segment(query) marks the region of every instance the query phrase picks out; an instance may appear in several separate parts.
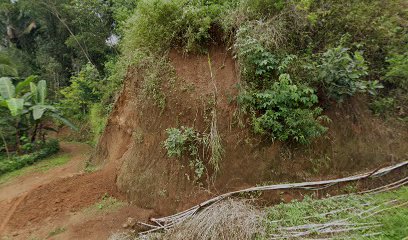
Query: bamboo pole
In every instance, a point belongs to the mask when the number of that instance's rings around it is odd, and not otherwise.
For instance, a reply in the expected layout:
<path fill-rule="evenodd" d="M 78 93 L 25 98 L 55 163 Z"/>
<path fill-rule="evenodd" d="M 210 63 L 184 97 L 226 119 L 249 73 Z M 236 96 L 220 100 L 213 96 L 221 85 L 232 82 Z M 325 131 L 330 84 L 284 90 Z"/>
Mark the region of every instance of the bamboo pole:
<path fill-rule="evenodd" d="M 366 173 L 343 178 L 328 180 L 307 182 L 283 184 L 271 185 L 254 187 L 242 190 L 230 192 L 217 196 L 191 208 L 173 215 L 165 217 L 159 218 L 151 218 L 150 220 L 158 225 L 149 230 L 139 234 L 141 235 L 145 235 L 149 233 L 171 228 L 175 225 L 180 223 L 199 212 L 200 210 L 209 206 L 215 203 L 225 199 L 238 194 L 245 193 L 260 191 L 282 190 L 295 189 L 318 190 L 332 186 L 336 184 L 343 183 L 351 182 L 361 180 L 368 178 L 373 178 L 382 176 L 387 174 L 394 170 L 404 167 L 408 166 L 408 161 L 405 161 L 392 166 L 386 167 L 373 171 Z M 399 180 L 395 183 L 399 183 L 402 181 L 405 185 L 406 181 Z"/>

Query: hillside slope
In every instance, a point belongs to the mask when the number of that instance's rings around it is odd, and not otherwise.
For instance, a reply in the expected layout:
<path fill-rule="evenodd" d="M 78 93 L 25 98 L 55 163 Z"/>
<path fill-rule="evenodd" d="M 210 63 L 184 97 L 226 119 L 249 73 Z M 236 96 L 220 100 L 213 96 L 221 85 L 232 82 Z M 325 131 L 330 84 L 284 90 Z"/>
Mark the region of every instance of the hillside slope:
<path fill-rule="evenodd" d="M 234 58 L 222 47 L 211 47 L 209 55 L 218 95 L 218 100 L 216 104 L 218 128 L 224 150 L 220 171 L 214 181 L 210 183 L 203 181 L 202 186 L 214 193 L 270 182 L 283 182 L 287 181 L 324 178 L 358 172 L 365 169 L 400 161 L 407 158 L 408 143 L 407 127 L 392 121 L 385 122 L 374 116 L 368 108 L 366 97 L 356 96 L 350 100 L 326 110 L 325 114 L 332 119 L 328 133 L 308 146 L 286 144 L 278 142 L 272 143 L 252 134 L 250 128 L 238 123 L 246 119 L 238 115 L 239 111 L 234 100 L 238 91 L 239 79 Z M 208 195 L 208 191 L 201 191 L 191 180 L 191 171 L 185 159 L 167 158 L 162 142 L 166 139 L 166 128 L 185 126 L 193 127 L 201 132 L 208 131 L 214 88 L 211 79 L 208 56 L 202 55 L 185 56 L 177 51 L 173 51 L 168 55 L 176 77 L 162 83 L 162 90 L 166 100 L 164 110 L 144 96 L 140 69 L 132 69 L 128 71 L 123 88 L 111 114 L 106 128 L 92 161 L 99 164 L 114 164 L 117 169 L 116 185 L 126 194 L 132 203 L 148 208 L 154 208 L 162 214 L 166 214 L 193 204 Z"/>

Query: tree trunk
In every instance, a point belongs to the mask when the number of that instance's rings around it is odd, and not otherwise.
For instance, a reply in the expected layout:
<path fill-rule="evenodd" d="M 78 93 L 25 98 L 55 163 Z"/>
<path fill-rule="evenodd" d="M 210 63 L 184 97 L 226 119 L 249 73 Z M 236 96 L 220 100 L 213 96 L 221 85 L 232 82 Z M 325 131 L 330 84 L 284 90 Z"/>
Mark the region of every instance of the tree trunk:
<path fill-rule="evenodd" d="M 38 127 L 38 122 L 36 122 L 35 125 L 31 138 L 31 143 L 34 143 L 36 139 Z"/>
<path fill-rule="evenodd" d="M 6 152 L 8 160 L 9 158 L 10 160 L 10 155 L 7 143 L 5 138 L 3 134 L 2 133 L 1 131 L 0 134 L 0 135 L 2 139 Z"/>
<path fill-rule="evenodd" d="M 20 152 L 20 142 L 19 127 L 19 120 L 16 120 L 16 127 L 15 125 L 16 129 L 16 151 L 18 155 Z"/>

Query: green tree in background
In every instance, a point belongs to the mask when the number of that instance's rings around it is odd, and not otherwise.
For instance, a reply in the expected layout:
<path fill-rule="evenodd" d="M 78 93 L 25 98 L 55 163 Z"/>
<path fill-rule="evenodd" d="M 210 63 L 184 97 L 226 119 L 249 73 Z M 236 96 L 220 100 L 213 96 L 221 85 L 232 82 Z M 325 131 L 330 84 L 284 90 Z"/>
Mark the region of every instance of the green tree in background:
<path fill-rule="evenodd" d="M 71 85 L 61 90 L 63 98 L 60 102 L 62 108 L 65 114 L 77 120 L 80 120 L 87 116 L 91 109 L 92 105 L 99 102 L 102 95 L 101 86 L 101 82 L 102 80 L 100 75 L 96 68 L 92 64 L 87 64 L 81 70 L 78 75 L 71 77 Z"/>

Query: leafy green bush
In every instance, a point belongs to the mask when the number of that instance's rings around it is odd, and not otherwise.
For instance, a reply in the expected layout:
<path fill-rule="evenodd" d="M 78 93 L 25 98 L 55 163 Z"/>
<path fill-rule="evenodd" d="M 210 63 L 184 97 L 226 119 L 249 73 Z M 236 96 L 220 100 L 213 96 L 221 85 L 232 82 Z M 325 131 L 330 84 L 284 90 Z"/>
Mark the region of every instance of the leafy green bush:
<path fill-rule="evenodd" d="M 203 1 L 173 0 L 175 1 L 159 0 L 150 1 L 148 0 L 141 0 L 138 4 L 135 14 L 128 20 L 122 46 L 122 50 L 126 55 L 126 52 L 137 50 L 146 50 L 152 52 L 160 52 L 168 50 L 171 46 L 181 46 L 187 52 L 196 51 L 200 52 L 204 46 L 212 40 L 209 32 L 212 26 L 217 25 L 225 2 L 221 0 Z"/>
<path fill-rule="evenodd" d="M 79 120 L 83 120 L 84 116 L 88 114 L 93 104 L 100 101 L 102 95 L 101 88 L 101 78 L 96 68 L 90 64 L 86 64 L 82 69 L 77 75 L 71 77 L 71 85 L 61 90 L 61 93 L 63 97 L 60 101 L 60 105 L 62 109 L 66 115 Z"/>
<path fill-rule="evenodd" d="M 386 74 L 386 80 L 391 83 L 398 87 L 408 91 L 408 51 L 404 54 L 398 54 L 394 55 L 390 58 L 387 60 L 389 64 L 388 70 Z"/>
<path fill-rule="evenodd" d="M 262 92 L 250 92 L 240 96 L 239 101 L 245 110 L 250 112 L 252 116 L 252 124 L 254 132 L 282 141 L 290 140 L 304 144 L 309 143 L 314 138 L 323 134 L 327 129 L 318 122 L 328 118 L 321 115 L 323 109 L 313 106 L 318 103 L 318 99 L 314 92 L 314 90 L 308 87 L 294 85 L 291 80 L 289 75 L 283 74 L 279 77 L 279 81 L 275 82 L 270 88 Z"/>
<path fill-rule="evenodd" d="M 407 14 L 403 7 L 405 0 L 393 0 L 351 1 L 346 4 L 340 0 L 329 0 L 325 1 L 313 1 L 310 8 L 309 12 L 315 15 L 316 22 L 312 27 L 312 34 L 309 42 L 317 52 L 337 43 L 342 38 L 341 34 L 347 33 L 351 36 L 349 42 L 361 46 L 364 50 L 364 55 L 366 60 L 371 68 L 369 73 L 372 78 L 378 78 L 382 73 L 388 51 L 396 47 L 404 45 L 400 38 L 406 34 L 403 29 L 405 28 Z"/>
<path fill-rule="evenodd" d="M 345 97 L 354 95 L 358 92 L 368 92 L 374 95 L 375 89 L 383 87 L 376 81 L 371 82 L 362 80 L 362 78 L 367 75 L 368 68 L 361 53 L 356 52 L 351 56 L 348 49 L 340 46 L 335 48 L 331 48 L 321 55 L 321 58 L 317 67 L 317 77 L 322 86 L 324 92 L 329 98 L 340 102 L 344 100 Z"/>
<path fill-rule="evenodd" d="M 373 101 L 370 105 L 371 110 L 377 115 L 383 115 L 394 110 L 395 108 L 396 103 L 394 98 L 388 97 L 383 97 L 385 98 L 380 98 Z"/>
<path fill-rule="evenodd" d="M 202 177 L 204 173 L 205 169 L 204 163 L 200 157 L 200 148 L 205 141 L 203 137 L 192 128 L 182 126 L 180 129 L 176 128 L 167 129 L 168 138 L 164 142 L 164 146 L 166 149 L 169 157 L 173 157 L 180 158 L 186 154 L 188 154 L 190 166 L 194 170 L 195 174 L 195 179 L 196 181 Z"/>
<path fill-rule="evenodd" d="M 239 37 L 235 45 L 239 62 L 241 66 L 241 73 L 248 87 L 260 90 L 267 88 L 277 79 L 278 79 L 280 74 L 286 73 L 287 70 L 290 64 L 297 56 L 288 54 L 286 55 L 273 54 L 264 47 L 256 39 L 245 39 L 245 37 Z M 244 33 L 239 31 L 237 34 L 239 36 Z"/>
<path fill-rule="evenodd" d="M 58 152 L 59 150 L 59 144 L 57 140 L 51 140 L 44 143 L 38 143 L 33 146 L 35 152 L 19 156 L 13 156 L 9 159 L 6 157 L 0 158 L 0 175 L 16 170 L 23 168 L 23 167 L 31 165 L 49 156 Z"/>

